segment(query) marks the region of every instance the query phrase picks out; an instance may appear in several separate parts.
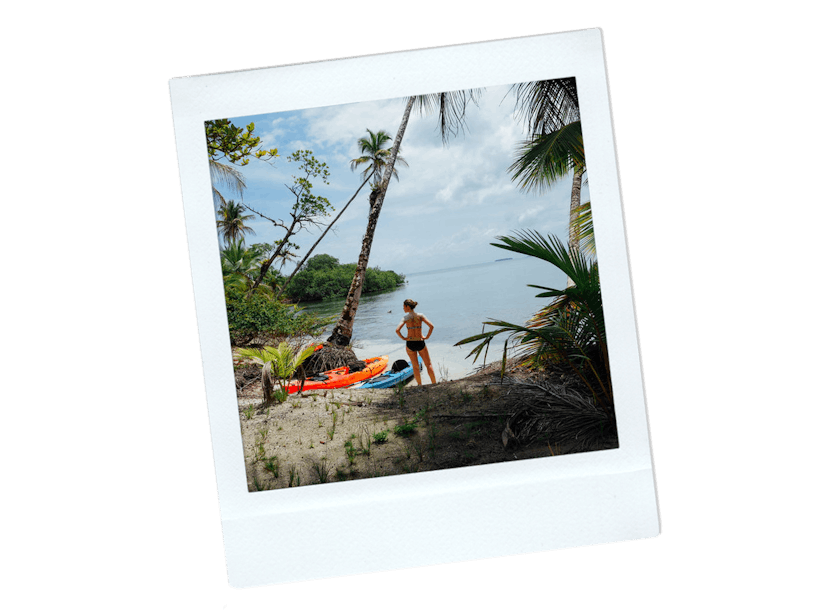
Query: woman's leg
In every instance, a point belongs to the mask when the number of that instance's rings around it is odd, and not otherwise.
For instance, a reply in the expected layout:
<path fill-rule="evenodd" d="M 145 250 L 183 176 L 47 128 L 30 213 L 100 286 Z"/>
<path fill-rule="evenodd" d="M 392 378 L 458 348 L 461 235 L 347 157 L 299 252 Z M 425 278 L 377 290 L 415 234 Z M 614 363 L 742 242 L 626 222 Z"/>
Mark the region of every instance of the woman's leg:
<path fill-rule="evenodd" d="M 425 347 L 419 352 L 423 359 L 423 362 L 426 367 L 427 372 L 432 383 L 432 384 L 436 384 L 436 380 L 427 347 Z"/>
<path fill-rule="evenodd" d="M 419 363 L 417 357 L 417 353 L 411 350 L 406 347 L 406 351 L 408 355 L 413 368 L 414 375 L 417 385 L 421 385 L 421 375 L 419 367 Z"/>

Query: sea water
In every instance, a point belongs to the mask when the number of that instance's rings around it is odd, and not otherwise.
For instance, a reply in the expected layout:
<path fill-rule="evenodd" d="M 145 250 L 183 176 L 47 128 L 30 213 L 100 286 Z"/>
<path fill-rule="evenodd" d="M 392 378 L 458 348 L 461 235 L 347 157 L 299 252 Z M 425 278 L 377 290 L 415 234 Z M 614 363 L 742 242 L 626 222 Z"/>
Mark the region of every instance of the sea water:
<path fill-rule="evenodd" d="M 434 325 L 434 331 L 426 343 L 438 378 L 456 379 L 464 376 L 483 363 L 482 354 L 475 364 L 467 355 L 477 343 L 453 346 L 460 340 L 482 332 L 486 320 L 501 320 L 521 325 L 553 299 L 535 297 L 542 290 L 526 286 L 531 285 L 563 289 L 566 283 L 565 275 L 549 263 L 535 258 L 517 256 L 511 259 L 440 270 L 406 274 L 406 283 L 395 290 L 373 295 L 363 295 L 358 306 L 352 340 L 356 355 L 361 359 L 388 354 L 390 363 L 397 359 L 407 359 L 405 343 L 394 333 L 404 314 L 403 301 L 410 298 L 418 302 L 416 311 L 424 314 Z M 299 304 L 308 311 L 327 316 L 341 314 L 344 299 Z M 490 347 L 486 363 L 499 360 L 507 334 L 503 333 Z M 495 329 L 486 325 L 486 332 Z M 423 327 L 423 334 L 427 334 L 427 326 Z"/>

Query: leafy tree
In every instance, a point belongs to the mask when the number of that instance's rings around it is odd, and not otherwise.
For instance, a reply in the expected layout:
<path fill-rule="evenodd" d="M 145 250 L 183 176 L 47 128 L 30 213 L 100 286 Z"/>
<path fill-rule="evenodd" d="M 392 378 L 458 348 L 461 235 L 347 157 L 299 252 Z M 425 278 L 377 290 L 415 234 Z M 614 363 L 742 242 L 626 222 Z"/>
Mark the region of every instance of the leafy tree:
<path fill-rule="evenodd" d="M 328 232 L 335 224 L 368 181 L 373 174 L 369 174 L 358 188 L 354 194 L 333 220 L 325 229 L 316 241 L 310 248 L 291 274 L 282 285 L 277 296 L 280 296 L 290 284 L 293 279 L 316 248 Z"/>
<path fill-rule="evenodd" d="M 346 297 L 358 264 L 339 264 L 338 260 L 328 255 L 319 255 L 309 260 L 308 265 L 295 276 L 295 281 L 286 292 L 293 300 L 302 301 L 312 301 Z M 391 271 L 383 271 L 376 268 L 369 268 L 366 273 L 364 293 L 373 293 L 393 289 L 404 282 L 404 276 Z"/>
<path fill-rule="evenodd" d="M 261 149 L 261 137 L 253 135 L 255 124 L 251 123 L 243 129 L 236 126 L 228 119 L 205 121 L 205 132 L 207 143 L 214 203 L 217 208 L 226 202 L 216 185 L 224 185 L 232 192 L 241 197 L 246 186 L 243 176 L 234 165 L 243 166 L 248 164 L 250 155 L 267 162 L 278 156 L 278 149 Z"/>
<path fill-rule="evenodd" d="M 362 165 L 367 165 L 362 174 L 362 179 L 367 179 L 373 174 L 377 182 L 371 185 L 372 190 L 377 186 L 383 171 L 390 158 L 391 152 L 384 146 L 392 139 L 383 129 L 375 133 L 367 129 L 369 136 L 361 138 L 357 141 L 362 156 L 350 161 L 351 170 L 354 171 Z M 408 163 L 398 154 L 396 158 L 396 163 L 408 168 Z M 393 177 L 399 180 L 398 172 L 395 167 L 392 171 Z"/>
<path fill-rule="evenodd" d="M 333 269 L 339 266 L 340 264 L 338 259 L 328 254 L 320 254 L 308 259 L 305 269 L 309 271 L 313 271 Z"/>
<path fill-rule="evenodd" d="M 253 135 L 255 124 L 251 122 L 246 128 L 237 127 L 228 118 L 205 122 L 205 130 L 207 141 L 208 153 L 211 159 L 215 160 L 224 159 L 229 163 L 244 166 L 248 164 L 251 155 L 266 162 L 278 156 L 277 148 L 267 149 L 261 149 L 261 138 Z"/>
<path fill-rule="evenodd" d="M 328 184 L 329 172 L 325 163 L 317 161 L 310 150 L 299 150 L 288 156 L 287 161 L 298 163 L 299 176 L 293 175 L 294 182 L 292 186 L 286 186 L 295 197 L 295 201 L 289 213 L 290 220 L 286 222 L 282 220 L 275 220 L 248 206 L 247 208 L 258 215 L 272 222 L 274 226 L 284 229 L 284 237 L 275 243 L 275 248 L 269 258 L 262 263 L 259 274 L 250 290 L 250 294 L 257 288 L 264 278 L 268 270 L 278 256 L 286 256 L 291 248 L 295 248 L 299 246 L 289 241 L 293 236 L 310 225 L 319 225 L 318 218 L 329 214 L 333 207 L 327 199 L 312 193 L 313 185 L 309 179 L 318 177 L 323 183 Z"/>
<path fill-rule="evenodd" d="M 300 335 L 315 335 L 331 321 L 306 313 L 297 307 L 287 305 L 264 293 L 257 293 L 247 298 L 243 289 L 225 286 L 225 292 L 228 323 L 231 340 L 234 345 L 243 345 L 260 336 L 279 336 L 284 337 Z"/>
<path fill-rule="evenodd" d="M 245 222 L 254 216 L 243 214 L 245 210 L 243 205 L 235 203 L 235 200 L 227 200 L 220 208 L 218 212 L 219 218 L 217 221 L 217 225 L 226 245 L 239 240 L 243 243 L 245 233 L 255 234 L 254 230 L 246 225 Z"/>

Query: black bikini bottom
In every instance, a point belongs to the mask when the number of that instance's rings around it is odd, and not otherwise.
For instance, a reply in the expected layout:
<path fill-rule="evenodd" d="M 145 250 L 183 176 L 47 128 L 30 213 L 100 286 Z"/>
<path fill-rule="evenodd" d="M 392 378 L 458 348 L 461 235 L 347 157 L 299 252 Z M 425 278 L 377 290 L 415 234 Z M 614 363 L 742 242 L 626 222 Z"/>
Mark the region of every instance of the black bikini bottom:
<path fill-rule="evenodd" d="M 406 346 L 410 351 L 418 352 L 425 349 L 425 342 L 422 340 L 415 340 L 411 341 L 406 341 Z"/>

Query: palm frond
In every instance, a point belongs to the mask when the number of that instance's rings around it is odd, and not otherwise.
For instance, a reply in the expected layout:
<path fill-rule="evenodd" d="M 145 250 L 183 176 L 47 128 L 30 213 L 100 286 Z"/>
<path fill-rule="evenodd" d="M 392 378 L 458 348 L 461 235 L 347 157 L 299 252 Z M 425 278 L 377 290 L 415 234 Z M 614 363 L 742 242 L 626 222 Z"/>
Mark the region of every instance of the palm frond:
<path fill-rule="evenodd" d="M 213 184 L 212 189 L 214 208 L 218 210 L 218 209 L 227 204 L 223 196 Z"/>
<path fill-rule="evenodd" d="M 249 233 L 255 235 L 255 231 L 244 223 L 255 216 L 251 215 L 247 215 L 243 214 L 246 209 L 243 205 L 237 203 L 233 200 L 228 200 L 222 204 L 217 213 L 218 217 L 217 226 L 224 238 L 225 242 L 229 244 L 240 239 L 243 244 L 244 240 L 244 234 Z"/>
<path fill-rule="evenodd" d="M 543 193 L 556 181 L 564 177 L 571 171 L 583 170 L 586 166 L 580 120 L 564 126 L 556 131 L 536 136 L 517 145 L 515 162 L 508 169 L 512 174 L 512 180 L 517 181 L 520 189 L 528 192 Z"/>
<path fill-rule="evenodd" d="M 531 230 L 516 231 L 516 237 L 502 236 L 496 238 L 503 243 L 490 243 L 495 247 L 544 260 L 550 263 L 559 269 L 576 283 L 589 284 L 591 277 L 590 267 L 583 255 L 579 252 L 573 252 L 556 236 L 542 236 L 539 232 Z"/>
<path fill-rule="evenodd" d="M 575 77 L 568 78 L 529 82 L 513 85 L 512 89 L 516 96 L 516 102 L 515 111 L 519 118 L 526 121 L 530 135 L 535 136 L 559 130 L 566 124 L 580 120 L 579 102 Z"/>
<path fill-rule="evenodd" d="M 355 172 L 360 166 L 368 164 L 361 174 L 361 178 L 365 179 L 372 173 L 380 177 L 391 156 L 391 151 L 382 147 L 391 139 L 389 135 L 381 130 L 376 133 L 366 129 L 370 137 L 362 137 L 357 141 L 363 156 L 350 160 L 350 169 Z M 398 152 L 392 176 L 399 181 L 397 166 L 409 167 L 407 161 Z"/>
<path fill-rule="evenodd" d="M 591 202 L 586 202 L 576 209 L 574 223 L 579 237 L 581 241 L 581 249 L 590 256 L 595 257 L 597 254 L 594 232 Z"/>
<path fill-rule="evenodd" d="M 211 177 L 211 181 L 215 187 L 216 184 L 225 186 L 240 197 L 243 195 L 243 190 L 247 188 L 243 175 L 239 170 L 230 165 L 221 163 L 211 159 L 209 163 Z"/>
<path fill-rule="evenodd" d="M 478 89 L 462 90 L 415 96 L 415 105 L 422 116 L 434 112 L 438 112 L 438 123 L 443 143 L 448 143 L 449 137 L 465 131 L 465 114 L 469 103 L 477 104 L 484 90 L 479 88 Z"/>
<path fill-rule="evenodd" d="M 519 231 L 515 236 L 497 237 L 502 243 L 491 243 L 496 247 L 548 261 L 575 282 L 564 289 L 557 289 L 535 285 L 528 286 L 543 290 L 537 297 L 555 297 L 553 301 L 535 314 L 525 326 L 502 321 L 487 320 L 483 325 L 495 328 L 461 340 L 456 345 L 477 343 L 468 355 L 476 360 L 499 334 L 508 333 L 508 341 L 517 341 L 515 348 L 520 359 L 542 365 L 546 362 L 563 365 L 571 371 L 592 394 L 596 402 L 606 406 L 612 404 L 612 392 L 609 380 L 609 365 L 605 326 L 597 262 L 588 260 L 579 250 L 571 250 L 556 236 L 545 237 L 534 231 Z"/>

